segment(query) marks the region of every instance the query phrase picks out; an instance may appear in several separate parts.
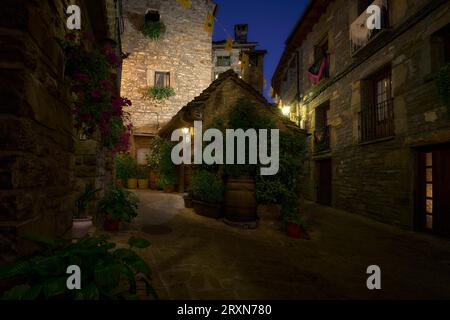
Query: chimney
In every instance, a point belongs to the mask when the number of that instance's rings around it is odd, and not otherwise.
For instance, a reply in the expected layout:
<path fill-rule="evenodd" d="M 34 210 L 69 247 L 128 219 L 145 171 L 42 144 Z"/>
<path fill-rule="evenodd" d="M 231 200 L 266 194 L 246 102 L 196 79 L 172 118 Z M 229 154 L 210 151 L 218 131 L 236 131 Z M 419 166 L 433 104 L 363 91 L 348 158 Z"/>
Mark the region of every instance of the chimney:
<path fill-rule="evenodd" d="M 234 30 L 235 28 L 235 38 L 236 42 L 242 44 L 247 43 L 248 39 L 248 24 L 236 24 Z"/>
<path fill-rule="evenodd" d="M 267 52 L 266 50 L 253 50 L 245 53 L 249 58 L 249 64 L 247 68 L 243 71 L 242 75 L 242 79 L 248 83 L 254 88 L 262 94 L 264 90 L 265 85 L 264 74 L 264 59 Z"/>

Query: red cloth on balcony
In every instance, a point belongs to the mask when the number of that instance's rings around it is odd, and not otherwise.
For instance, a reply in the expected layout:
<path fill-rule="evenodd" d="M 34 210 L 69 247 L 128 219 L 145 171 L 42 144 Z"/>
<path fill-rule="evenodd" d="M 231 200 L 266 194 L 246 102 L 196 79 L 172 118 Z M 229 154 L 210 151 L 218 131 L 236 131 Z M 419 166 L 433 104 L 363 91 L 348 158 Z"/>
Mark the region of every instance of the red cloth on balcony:
<path fill-rule="evenodd" d="M 329 64 L 329 59 L 327 55 L 321 59 L 316 62 L 308 71 L 308 77 L 314 84 L 318 84 L 324 75 L 326 70 L 328 70 Z"/>

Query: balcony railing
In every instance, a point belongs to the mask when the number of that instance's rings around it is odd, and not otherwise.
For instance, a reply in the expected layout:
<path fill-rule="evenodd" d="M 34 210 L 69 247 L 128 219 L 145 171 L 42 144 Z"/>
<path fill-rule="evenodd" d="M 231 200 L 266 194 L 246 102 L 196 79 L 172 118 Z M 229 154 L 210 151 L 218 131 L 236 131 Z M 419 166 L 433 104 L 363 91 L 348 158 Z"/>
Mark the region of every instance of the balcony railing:
<path fill-rule="evenodd" d="M 378 104 L 374 107 L 369 107 L 364 109 L 360 114 L 360 124 L 359 128 L 360 136 L 360 142 L 367 142 L 389 137 L 394 136 L 394 120 L 393 103 L 393 99 L 390 99 Z"/>
<path fill-rule="evenodd" d="M 370 5 L 377 5 L 381 10 L 381 29 L 374 29 L 372 30 L 367 27 L 367 22 L 370 16 L 365 10 L 350 26 L 350 37 L 351 49 L 352 53 L 355 53 L 365 46 L 378 34 L 389 27 L 389 4 L 388 0 L 376 0 Z"/>
<path fill-rule="evenodd" d="M 325 126 L 325 127 L 317 129 L 314 133 L 314 152 L 319 153 L 317 152 L 322 152 L 330 150 L 330 126 Z"/>

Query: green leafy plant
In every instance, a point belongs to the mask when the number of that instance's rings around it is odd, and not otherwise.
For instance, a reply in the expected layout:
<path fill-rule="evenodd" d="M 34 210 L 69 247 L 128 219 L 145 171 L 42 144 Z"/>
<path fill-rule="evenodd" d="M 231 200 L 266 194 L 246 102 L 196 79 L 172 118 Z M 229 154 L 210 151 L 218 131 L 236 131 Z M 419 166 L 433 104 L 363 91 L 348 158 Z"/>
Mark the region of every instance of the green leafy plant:
<path fill-rule="evenodd" d="M 192 177 L 191 190 L 193 199 L 210 203 L 221 203 L 224 198 L 224 186 L 222 180 L 216 174 L 209 172 L 205 170 L 195 170 Z"/>
<path fill-rule="evenodd" d="M 148 156 L 147 157 L 147 161 L 149 168 L 156 171 L 160 169 L 161 150 L 163 146 L 166 142 L 164 139 L 158 136 L 154 138 L 150 144 L 150 151 Z"/>
<path fill-rule="evenodd" d="M 437 80 L 437 86 L 439 94 L 444 103 L 450 108 L 450 63 L 448 63 L 442 67 L 438 73 Z"/>
<path fill-rule="evenodd" d="M 173 162 L 171 156 L 173 145 L 170 141 L 164 140 L 161 144 L 160 155 L 159 166 L 158 185 L 163 188 L 165 187 L 172 186 L 176 185 L 177 181 L 176 167 Z"/>
<path fill-rule="evenodd" d="M 145 21 L 145 22 L 142 29 L 142 33 L 147 37 L 153 40 L 155 40 L 159 38 L 163 35 L 164 35 L 166 31 L 166 27 L 164 23 L 160 21 L 155 22 L 153 21 Z"/>
<path fill-rule="evenodd" d="M 130 178 L 136 178 L 137 176 L 137 164 L 135 160 L 131 155 L 127 154 L 119 154 L 115 157 L 116 173 L 117 178 L 121 179 L 125 182 Z"/>
<path fill-rule="evenodd" d="M 144 166 L 138 166 L 137 171 L 137 178 L 140 179 L 147 179 L 148 177 L 148 169 Z"/>
<path fill-rule="evenodd" d="M 176 95 L 175 90 L 171 87 L 169 86 L 163 87 L 152 86 L 148 88 L 146 94 L 145 92 L 145 96 L 149 97 L 158 101 L 160 101 L 168 99 L 171 97 Z"/>
<path fill-rule="evenodd" d="M 74 217 L 75 219 L 79 219 L 85 216 L 86 211 L 91 202 L 94 200 L 97 194 L 101 189 L 96 189 L 92 184 L 88 184 L 87 186 L 86 184 L 85 190 L 80 194 L 76 200 L 75 205 L 75 209 Z"/>
<path fill-rule="evenodd" d="M 300 226 L 304 230 L 308 230 L 309 226 L 306 220 L 298 214 L 298 203 L 297 199 L 290 199 L 291 202 L 285 201 L 282 205 L 281 214 L 284 222 L 294 224 Z"/>
<path fill-rule="evenodd" d="M 280 179 L 277 178 L 259 177 L 256 183 L 256 192 L 257 202 L 260 204 L 279 204 L 280 201 L 285 195 L 288 191 L 286 187 Z"/>
<path fill-rule="evenodd" d="M 99 203 L 99 207 L 105 214 L 110 215 L 112 219 L 116 220 L 120 220 L 128 223 L 132 221 L 137 215 L 136 210 L 138 206 L 139 200 L 136 195 L 122 188 L 111 185 L 108 189 L 103 199 L 101 199 Z"/>
<path fill-rule="evenodd" d="M 115 300 L 128 299 L 135 300 L 138 294 L 137 275 L 145 285 L 145 295 L 157 297 L 156 293 L 151 285 L 151 268 L 132 248 L 147 248 L 150 244 L 147 240 L 138 238 L 130 238 L 128 242 L 130 248 L 116 248 L 116 244 L 108 241 L 108 236 L 90 236 L 73 243 L 69 240 L 56 240 L 39 237 L 27 237 L 26 239 L 32 241 L 41 246 L 44 251 L 37 256 L 21 258 L 15 262 L 0 266 L 0 280 L 8 280 L 18 284 L 3 294 L 2 300 L 51 300 L 55 299 L 84 300 Z M 81 290 L 68 290 L 66 283 L 68 278 L 67 269 L 69 265 L 78 265 L 81 270 Z"/>

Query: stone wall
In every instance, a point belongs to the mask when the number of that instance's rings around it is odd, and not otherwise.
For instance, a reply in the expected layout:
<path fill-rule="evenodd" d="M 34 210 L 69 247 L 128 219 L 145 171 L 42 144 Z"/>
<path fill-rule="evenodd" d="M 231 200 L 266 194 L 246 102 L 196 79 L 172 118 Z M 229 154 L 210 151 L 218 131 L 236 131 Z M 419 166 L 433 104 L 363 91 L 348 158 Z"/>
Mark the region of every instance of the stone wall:
<path fill-rule="evenodd" d="M 135 135 L 154 135 L 166 123 L 184 106 L 198 95 L 211 83 L 212 67 L 211 59 L 212 55 L 212 35 L 204 30 L 204 25 L 208 11 L 213 13 L 215 6 L 210 0 L 192 0 L 192 9 L 185 9 L 175 0 L 124 0 L 123 4 L 125 21 L 125 31 L 123 37 L 123 50 L 128 56 L 123 65 L 122 94 L 130 99 L 134 105 L 130 108 Z M 154 85 L 154 71 L 170 72 L 170 85 L 174 88 L 176 95 L 162 102 L 157 102 L 149 98 L 144 97 L 145 90 Z M 159 40 L 152 40 L 144 36 L 140 30 L 147 10 L 156 10 L 160 13 L 161 21 L 166 25 L 166 32 Z"/>
<path fill-rule="evenodd" d="M 370 48 L 359 55 L 352 55 L 350 51 L 349 27 L 357 15 L 354 1 L 336 0 L 326 10 L 298 50 L 301 54 L 301 94 L 305 97 L 301 102 L 300 112 L 307 123 L 308 130 L 312 134 L 316 127 L 315 120 L 316 108 L 325 102 L 331 102 L 327 121 L 331 126 L 331 153 L 315 154 L 313 148 L 313 137 L 310 138 L 310 165 L 309 178 L 304 182 L 305 192 L 311 200 L 315 200 L 318 181 L 315 165 L 317 159 L 332 158 L 332 202 L 333 206 L 383 221 L 413 228 L 413 218 L 416 147 L 450 142 L 450 126 L 448 110 L 439 98 L 433 76 L 433 52 L 431 36 L 450 22 L 450 4 L 446 3 L 425 15 L 425 8 L 437 3 L 433 1 L 391 1 L 390 22 L 392 28 L 386 32 L 397 34 L 391 38 L 386 34 L 374 39 L 373 43 L 377 41 L 387 41 L 378 49 Z M 360 112 L 362 104 L 361 81 L 384 66 L 391 66 L 394 103 L 395 136 L 388 140 L 370 144 L 361 144 L 359 137 Z M 314 58 L 314 46 L 324 37 L 328 37 L 329 49 L 331 55 L 330 80 L 313 87 L 306 75 L 307 68 L 312 65 Z M 284 70 L 285 80 L 282 84 L 280 96 L 292 97 L 296 84 L 289 75 L 290 70 Z M 341 10 L 344 6 L 350 10 Z M 409 22 L 408 28 L 403 27 Z"/>
<path fill-rule="evenodd" d="M 69 230 L 72 224 L 72 215 L 75 197 L 75 138 L 69 92 L 64 83 L 64 68 L 65 60 L 62 42 L 66 33 L 66 10 L 71 1 L 2 0 L 0 4 L 1 19 L 0 26 L 0 97 L 0 166 L 0 263 L 13 259 L 17 256 L 29 253 L 32 247 L 19 238 L 27 233 L 50 237 L 61 236 Z M 79 1 L 82 11 L 82 30 L 99 36 L 102 31 L 97 27 L 106 27 L 99 16 L 104 2 Z"/>

